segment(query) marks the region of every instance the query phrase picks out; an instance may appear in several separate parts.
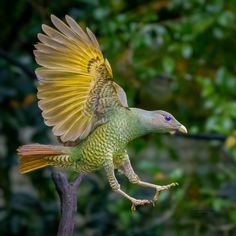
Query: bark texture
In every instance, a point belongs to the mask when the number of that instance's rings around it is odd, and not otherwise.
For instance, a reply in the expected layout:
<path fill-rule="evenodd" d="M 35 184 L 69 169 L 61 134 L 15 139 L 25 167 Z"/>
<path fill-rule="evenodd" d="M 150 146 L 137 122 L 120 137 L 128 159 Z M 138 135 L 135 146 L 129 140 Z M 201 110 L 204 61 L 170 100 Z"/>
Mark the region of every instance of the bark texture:
<path fill-rule="evenodd" d="M 59 195 L 61 204 L 61 216 L 59 224 L 57 236 L 72 236 L 73 234 L 75 223 L 75 217 L 77 210 L 77 190 L 84 176 L 85 175 L 81 173 L 71 182 L 69 182 L 65 174 L 60 172 L 53 172 L 52 177 L 56 187 L 56 189 Z"/>

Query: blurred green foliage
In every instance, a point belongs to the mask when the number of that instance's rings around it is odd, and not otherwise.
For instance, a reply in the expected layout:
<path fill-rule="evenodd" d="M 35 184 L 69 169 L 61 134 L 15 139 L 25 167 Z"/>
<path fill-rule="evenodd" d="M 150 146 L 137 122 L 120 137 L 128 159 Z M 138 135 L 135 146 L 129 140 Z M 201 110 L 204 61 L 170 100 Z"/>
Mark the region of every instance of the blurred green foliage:
<path fill-rule="evenodd" d="M 83 0 L 63 1 L 28 0 L 8 1 L 0 1 L 0 20 L 1 24 L 0 49 L 0 235 L 28 235 L 32 236 L 56 234 L 59 217 L 59 203 L 50 174 L 50 167 L 24 176 L 18 174 L 17 165 L 16 148 L 22 144 L 35 142 L 42 143 L 55 143 L 49 128 L 45 126 L 37 105 L 36 92 L 36 79 L 32 72 L 36 67 L 32 52 L 37 33 L 41 31 L 41 24 L 50 24 L 50 13 L 63 18 L 66 13 L 75 18 L 83 27 L 88 26 L 97 36 L 103 50 L 113 68 L 114 77 L 127 93 L 130 106 L 140 107 L 144 109 L 161 109 L 170 111 L 189 129 L 190 135 L 186 137 L 151 135 L 133 141 L 128 148 L 138 174 L 143 178 L 156 183 L 163 184 L 173 181 L 179 182 L 180 186 L 168 192 L 163 192 L 156 207 L 149 206 L 141 207 L 133 214 L 130 210 L 130 203 L 112 192 L 102 171 L 89 175 L 83 182 L 79 190 L 77 224 L 75 235 L 195 235 L 236 235 L 236 67 L 235 63 L 236 47 L 236 0 L 191 0 L 187 1 L 175 0 L 146 1 L 102 0 Z M 153 192 L 130 184 L 123 176 L 117 175 L 124 189 L 134 196 L 151 197 Z"/>

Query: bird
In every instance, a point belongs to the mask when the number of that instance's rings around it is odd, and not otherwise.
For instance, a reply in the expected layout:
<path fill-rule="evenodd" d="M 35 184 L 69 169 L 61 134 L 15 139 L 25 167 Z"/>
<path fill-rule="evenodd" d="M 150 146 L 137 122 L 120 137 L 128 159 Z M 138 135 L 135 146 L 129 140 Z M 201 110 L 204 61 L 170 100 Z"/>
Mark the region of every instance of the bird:
<path fill-rule="evenodd" d="M 110 63 L 103 55 L 96 37 L 88 27 L 84 31 L 73 18 L 67 15 L 64 22 L 54 15 L 50 15 L 53 27 L 43 24 L 42 29 L 43 33 L 37 34 L 39 41 L 35 46 L 34 54 L 36 62 L 39 66 L 35 71 L 38 80 L 37 89 L 38 105 L 41 110 L 46 125 L 52 127 L 52 132 L 58 139 L 61 144 L 56 146 L 41 144 L 27 144 L 19 147 L 17 151 L 19 158 L 19 172 L 23 174 L 51 165 L 63 169 L 68 169 L 80 173 L 88 173 L 102 168 L 105 172 L 109 183 L 112 190 L 131 201 L 131 209 L 135 210 L 137 206 L 154 203 L 158 198 L 161 191 L 177 185 L 177 182 L 162 186 L 146 182 L 140 179 L 133 169 L 130 160 L 127 150 L 127 144 L 132 140 L 151 132 L 158 133 L 173 133 L 177 131 L 187 133 L 187 129 L 170 113 L 162 110 L 149 111 L 137 108 L 129 107 L 125 91 L 114 80 Z M 128 179 L 131 183 L 156 190 L 152 200 L 135 198 L 127 194 L 121 187 L 115 175 L 115 169 L 120 170 Z"/>

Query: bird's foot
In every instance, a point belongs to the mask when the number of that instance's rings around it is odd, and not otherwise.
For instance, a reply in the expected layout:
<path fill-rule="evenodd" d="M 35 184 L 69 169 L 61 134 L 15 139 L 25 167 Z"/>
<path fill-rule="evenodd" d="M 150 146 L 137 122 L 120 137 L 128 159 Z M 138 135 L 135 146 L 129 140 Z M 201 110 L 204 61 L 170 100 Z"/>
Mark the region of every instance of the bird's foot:
<path fill-rule="evenodd" d="M 172 187 L 180 185 L 179 184 L 175 182 L 170 184 L 162 186 L 157 186 L 156 188 L 156 192 L 153 198 L 153 201 L 157 201 L 159 198 L 160 192 L 163 190 L 167 190 Z"/>
<path fill-rule="evenodd" d="M 132 203 L 131 210 L 134 211 L 136 210 L 136 206 L 140 205 L 153 204 L 153 201 L 151 200 L 141 199 L 137 199 L 133 198 L 131 201 Z"/>

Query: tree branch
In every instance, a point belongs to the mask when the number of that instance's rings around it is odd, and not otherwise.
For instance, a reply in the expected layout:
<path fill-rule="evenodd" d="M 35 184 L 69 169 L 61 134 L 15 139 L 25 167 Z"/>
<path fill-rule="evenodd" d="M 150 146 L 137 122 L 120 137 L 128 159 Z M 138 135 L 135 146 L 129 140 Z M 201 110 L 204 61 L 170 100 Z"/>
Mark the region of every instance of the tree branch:
<path fill-rule="evenodd" d="M 79 186 L 84 176 L 84 174 L 80 173 L 72 182 L 68 182 L 67 178 L 64 173 L 58 172 L 52 172 L 52 177 L 56 187 L 56 189 L 59 195 L 61 204 L 61 217 L 59 225 L 58 230 L 57 236 L 72 236 L 73 234 L 75 222 L 75 215 L 77 211 L 77 189 Z"/>
<path fill-rule="evenodd" d="M 190 133 L 186 134 L 176 133 L 175 136 L 179 137 L 188 138 L 186 139 L 202 140 L 212 140 L 224 142 L 226 140 L 227 136 L 222 134 L 216 133 L 204 133 L 192 134 Z"/>

